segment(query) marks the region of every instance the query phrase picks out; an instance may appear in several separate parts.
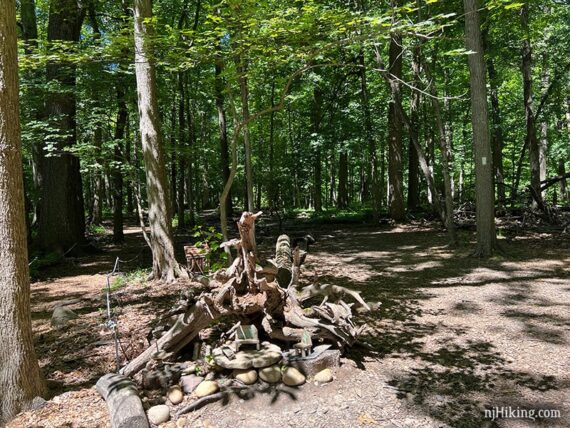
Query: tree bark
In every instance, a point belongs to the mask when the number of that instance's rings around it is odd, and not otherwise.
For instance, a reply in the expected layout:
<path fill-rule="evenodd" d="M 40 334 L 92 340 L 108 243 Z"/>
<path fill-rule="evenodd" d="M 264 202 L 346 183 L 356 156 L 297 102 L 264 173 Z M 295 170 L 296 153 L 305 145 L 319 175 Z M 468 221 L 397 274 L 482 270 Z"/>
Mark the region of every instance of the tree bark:
<path fill-rule="evenodd" d="M 314 137 L 320 139 L 315 142 L 315 146 L 313 150 L 313 203 L 315 212 L 322 212 L 322 195 L 321 191 L 322 183 L 322 153 L 320 137 L 320 132 L 322 116 L 322 112 L 321 108 L 323 99 L 323 94 L 321 89 L 316 85 L 313 92 L 313 100 L 314 104 L 313 113 L 311 118 L 312 122 L 312 130 Z"/>
<path fill-rule="evenodd" d="M 124 203 L 123 190 L 123 167 L 124 163 L 123 146 L 123 141 L 125 137 L 125 132 L 128 114 L 125 99 L 125 93 L 120 83 L 116 87 L 118 108 L 117 113 L 117 118 L 114 138 L 115 142 L 114 153 L 114 163 L 112 173 L 113 187 L 113 241 L 116 243 L 122 243 L 124 240 L 123 227 L 123 207 Z"/>
<path fill-rule="evenodd" d="M 415 150 L 413 140 L 418 140 L 419 136 L 419 111 L 421 96 L 419 91 L 412 91 L 410 102 L 410 120 L 411 124 L 408 149 L 408 184 L 407 207 L 409 211 L 416 210 L 419 205 L 419 164 L 417 151 Z M 421 51 L 419 45 L 414 47 L 412 63 L 412 68 L 414 76 L 414 87 L 419 88 L 420 84 Z"/>
<path fill-rule="evenodd" d="M 504 176 L 503 153 L 504 142 L 498 92 L 498 79 L 493 58 L 490 54 L 486 59 L 486 64 L 490 87 L 491 112 L 492 124 L 492 131 L 491 135 L 492 143 L 493 169 L 498 202 L 500 207 L 504 207 L 506 200 Z M 483 46 L 485 50 L 489 45 L 488 34 L 486 30 L 483 34 Z"/>
<path fill-rule="evenodd" d="M 218 121 L 220 136 L 220 146 L 221 162 L 223 182 L 225 183 L 228 181 L 230 174 L 230 160 L 228 148 L 228 141 L 225 109 L 224 104 L 224 95 L 223 90 L 224 84 L 222 76 L 223 68 L 223 61 L 219 53 L 220 49 L 218 46 L 218 55 L 216 56 L 215 69 L 215 81 L 214 85 L 216 106 L 218 114 Z M 225 209 L 228 216 L 232 215 L 233 208 L 231 190 L 230 189 L 225 200 Z"/>
<path fill-rule="evenodd" d="M 532 74 L 532 50 L 530 40 L 528 16 L 528 4 L 524 4 L 521 9 L 521 21 L 524 35 L 522 49 L 523 94 L 525 110 L 526 132 L 524 147 L 528 147 L 529 151 L 530 171 L 530 184 L 540 199 L 540 155 L 539 144 L 536 133 L 535 117 L 533 103 L 533 92 L 532 87 L 533 83 Z M 513 192 L 518 192 L 518 179 L 521 175 L 518 171 L 516 187 Z M 537 207 L 540 203 L 533 200 L 533 207 Z"/>
<path fill-rule="evenodd" d="M 471 103 L 475 166 L 476 182 L 476 211 L 477 245 L 476 254 L 482 257 L 488 257 L 493 253 L 496 243 L 496 236 L 494 218 L 494 196 L 492 166 L 492 159 L 489 130 L 487 100 L 486 79 L 484 58 L 478 8 L 478 0 L 464 0 L 466 49 L 473 53 L 468 56 L 470 75 Z"/>
<path fill-rule="evenodd" d="M 85 218 L 79 158 L 65 150 L 76 144 L 76 110 L 75 81 L 76 69 L 75 65 L 59 61 L 52 61 L 47 64 L 47 79 L 56 89 L 47 94 L 45 111 L 52 129 L 57 129 L 57 135 L 48 135 L 54 151 L 47 157 L 44 152 L 40 163 L 42 182 L 39 205 L 38 240 L 39 247 L 46 252 L 64 253 L 76 244 L 84 241 L 85 229 Z M 55 0 L 50 3 L 48 30 L 48 42 L 78 42 L 84 14 L 75 0 Z"/>
<path fill-rule="evenodd" d="M 178 143 L 179 149 L 178 154 L 177 195 L 173 196 L 177 198 L 177 205 L 178 229 L 183 230 L 186 228 L 185 213 L 185 191 L 186 153 L 188 142 L 186 124 L 185 99 L 187 95 L 185 92 L 184 83 L 184 73 L 179 71 L 178 76 L 179 106 L 178 104 Z"/>
<path fill-rule="evenodd" d="M 363 112 L 365 137 L 367 142 L 368 158 L 366 173 L 366 179 L 368 190 L 366 197 L 371 196 L 374 220 L 379 220 L 380 200 L 380 190 L 378 180 L 378 167 L 376 142 L 373 130 L 367 82 L 366 75 L 365 61 L 364 54 L 361 52 L 359 56 L 359 61 L 360 65 L 359 70 L 361 85 L 361 100 Z"/>
<path fill-rule="evenodd" d="M 135 69 L 139 109 L 139 125 L 143 150 L 143 155 L 146 172 L 151 247 L 153 259 L 153 278 L 171 281 L 182 273 L 181 269 L 175 259 L 174 248 L 172 239 L 171 206 L 169 199 L 168 183 L 165 168 L 165 156 L 161 137 L 159 113 L 158 108 L 154 65 L 149 37 L 152 33 L 152 11 L 151 0 L 135 0 L 134 5 L 135 57 Z"/>
<path fill-rule="evenodd" d="M 22 163 L 19 118 L 16 16 L 15 2 L 11 0 L 0 0 L 0 7 L 0 91 L 0 267 L 0 319 L 2 323 L 0 330 L 0 408 L 0 426 L 19 412 L 28 408 L 33 398 L 44 393 L 43 382 L 33 345 L 30 303 L 30 296 L 25 219 Z"/>
<path fill-rule="evenodd" d="M 249 128 L 248 123 L 250 114 L 249 111 L 249 94 L 247 73 L 248 69 L 247 64 L 242 55 L 237 60 L 237 70 L 239 74 L 239 80 L 242 108 L 242 120 L 245 124 L 243 128 L 243 139 L 245 151 L 245 177 L 246 189 L 247 207 L 248 211 L 252 212 L 254 207 L 253 188 L 253 173 L 251 149 Z"/>
<path fill-rule="evenodd" d="M 444 181 L 445 197 L 445 222 L 451 246 L 456 246 L 458 242 L 453 216 L 453 203 L 452 180 L 450 173 L 451 154 L 447 135 L 447 131 L 442 118 L 436 83 L 426 64 L 425 69 L 427 78 L 430 82 L 432 107 L 434 112 L 439 135 L 439 140 L 442 159 L 442 169 Z"/>
<path fill-rule="evenodd" d="M 401 100 L 400 93 L 400 81 L 402 74 L 402 37 L 395 32 L 391 37 L 389 51 L 389 60 L 390 86 L 392 97 L 389 107 L 388 117 L 389 127 L 388 149 L 389 201 L 389 210 L 390 216 L 393 220 L 400 221 L 405 220 L 405 209 L 403 191 L 403 158 L 402 135 L 403 128 L 401 119 L 397 111 L 401 106 L 394 105 Z"/>

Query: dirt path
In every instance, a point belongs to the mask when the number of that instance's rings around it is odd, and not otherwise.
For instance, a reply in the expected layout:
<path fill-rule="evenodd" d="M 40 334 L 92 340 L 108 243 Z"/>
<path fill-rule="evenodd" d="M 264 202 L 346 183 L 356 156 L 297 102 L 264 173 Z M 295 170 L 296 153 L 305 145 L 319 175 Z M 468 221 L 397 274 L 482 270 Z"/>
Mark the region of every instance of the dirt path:
<path fill-rule="evenodd" d="M 437 231 L 415 227 L 356 228 L 328 226 L 319 229 L 317 244 L 307 260 L 304 279 L 318 274 L 321 283 L 333 283 L 359 289 L 368 300 L 383 302 L 379 312 L 358 319 L 369 324 L 364 340 L 369 346 L 351 350 L 332 384 L 321 386 L 307 384 L 298 389 L 277 388 L 247 393 L 209 406 L 188 416 L 188 426 L 237 427 L 339 427 L 372 426 L 389 427 L 570 426 L 570 238 L 533 234 L 501 241 L 506 255 L 483 262 L 467 257 L 470 247 L 453 252 L 445 248 L 445 236 Z M 103 275 L 92 276 L 116 254 L 135 255 L 138 239 L 133 236 L 130 245 L 86 262 L 80 261 L 64 276 L 32 285 L 35 332 L 41 361 L 48 378 L 62 382 L 59 387 L 68 391 L 37 412 L 24 414 L 9 426 L 107 426 L 105 405 L 90 387 L 99 375 L 113 369 L 112 345 L 105 344 L 110 334 L 99 326 L 104 322 L 102 300 Z M 135 354 L 144 344 L 145 326 L 161 308 L 167 307 L 184 285 L 170 287 L 130 285 L 115 293 L 123 311 L 119 319 L 128 353 Z M 537 420 L 503 419 L 494 423 L 484 418 L 484 408 L 509 406 L 513 409 L 556 409 L 563 413 L 560 419 Z M 72 298 L 81 300 L 71 307 L 82 313 L 82 319 L 66 332 L 53 332 L 48 325 L 51 308 L 59 301 Z M 264 242 L 274 242 L 269 236 Z"/>

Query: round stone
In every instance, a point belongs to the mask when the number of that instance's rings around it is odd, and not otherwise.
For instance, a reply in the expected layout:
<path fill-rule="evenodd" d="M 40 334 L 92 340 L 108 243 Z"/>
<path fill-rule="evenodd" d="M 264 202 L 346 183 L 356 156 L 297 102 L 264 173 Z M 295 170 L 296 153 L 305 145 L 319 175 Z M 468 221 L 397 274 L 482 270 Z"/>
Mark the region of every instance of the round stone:
<path fill-rule="evenodd" d="M 293 367 L 286 367 L 283 373 L 283 383 L 289 386 L 298 386 L 305 383 L 305 377 L 300 371 Z"/>
<path fill-rule="evenodd" d="M 201 398 L 215 393 L 219 390 L 219 386 L 217 382 L 208 380 L 200 383 L 194 392 L 197 397 Z"/>
<path fill-rule="evenodd" d="M 327 383 L 332 381 L 333 379 L 333 375 L 331 369 L 327 368 L 319 372 L 314 376 L 314 380 L 319 383 Z"/>
<path fill-rule="evenodd" d="M 147 412 L 148 418 L 150 422 L 156 425 L 166 422 L 170 419 L 170 408 L 166 405 L 158 405 L 150 408 Z"/>
<path fill-rule="evenodd" d="M 264 381 L 268 383 L 276 383 L 280 381 L 281 379 L 281 371 L 279 366 L 278 365 L 274 365 L 272 366 L 263 368 L 259 370 L 259 377 Z"/>
<path fill-rule="evenodd" d="M 181 376 L 181 385 L 184 392 L 184 393 L 189 394 L 193 392 L 196 388 L 204 379 L 203 377 L 194 375 L 189 375 L 185 376 Z"/>
<path fill-rule="evenodd" d="M 176 405 L 182 402 L 184 397 L 183 394 L 182 389 L 178 386 L 174 386 L 168 389 L 167 396 L 168 400 L 173 404 Z"/>
<path fill-rule="evenodd" d="M 187 418 L 183 417 L 180 417 L 176 422 L 176 424 L 177 428 L 181 428 L 185 427 L 187 422 Z"/>
<path fill-rule="evenodd" d="M 241 382 L 246 385 L 250 385 L 255 383 L 257 381 L 258 375 L 256 370 L 255 369 L 251 369 L 247 370 L 248 369 L 244 370 L 234 370 L 233 374 L 236 380 L 240 381 Z"/>

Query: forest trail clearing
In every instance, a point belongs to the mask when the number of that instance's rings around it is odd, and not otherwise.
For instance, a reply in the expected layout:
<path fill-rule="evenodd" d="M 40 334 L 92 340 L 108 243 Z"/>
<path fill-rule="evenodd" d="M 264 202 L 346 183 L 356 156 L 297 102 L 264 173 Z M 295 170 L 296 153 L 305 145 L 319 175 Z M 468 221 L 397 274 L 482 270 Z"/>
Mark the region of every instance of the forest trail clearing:
<path fill-rule="evenodd" d="M 501 420 L 496 426 L 484 420 L 483 407 L 498 406 L 562 410 L 562 419 L 541 422 L 546 426 L 567 426 L 570 413 L 570 246 L 569 237 L 527 233 L 501 242 L 506 255 L 482 261 L 468 257 L 472 244 L 453 252 L 447 249 L 444 232 L 416 225 L 375 228 L 328 224 L 310 228 L 317 241 L 308 258 L 301 278 L 307 282 L 317 273 L 321 284 L 332 283 L 360 290 L 366 300 L 383 302 L 379 312 L 357 318 L 369 324 L 364 340 L 370 346 L 350 349 L 334 382 L 320 387 L 309 383 L 298 389 L 283 387 L 206 406 L 188 417 L 188 426 L 237 427 L 339 427 L 370 426 L 390 427 L 489 426 L 513 427 L 538 426 L 530 420 Z M 59 385 L 52 393 L 61 395 L 36 412 L 24 413 L 7 426 L 80 427 L 109 426 L 106 405 L 92 387 L 99 376 L 114 369 L 113 345 L 109 341 L 110 333 L 100 326 L 105 322 L 105 272 L 111 269 L 116 255 L 125 260 L 138 257 L 124 269 L 150 265 L 150 252 L 141 250 L 143 241 L 136 228 L 127 229 L 127 243 L 121 247 L 106 247 L 104 253 L 42 272 L 42 280 L 32 284 L 32 313 L 36 347 L 45 376 Z M 146 346 L 147 323 L 172 304 L 184 287 L 183 281 L 173 285 L 127 285 L 114 291 L 114 304 L 120 308 L 119 327 L 127 356 L 134 356 Z M 81 315 L 66 331 L 54 331 L 48 324 L 55 304 L 73 299 L 68 306 Z M 274 238 L 261 240 L 261 252 L 270 255 Z M 183 237 L 176 242 L 177 251 L 181 250 Z"/>

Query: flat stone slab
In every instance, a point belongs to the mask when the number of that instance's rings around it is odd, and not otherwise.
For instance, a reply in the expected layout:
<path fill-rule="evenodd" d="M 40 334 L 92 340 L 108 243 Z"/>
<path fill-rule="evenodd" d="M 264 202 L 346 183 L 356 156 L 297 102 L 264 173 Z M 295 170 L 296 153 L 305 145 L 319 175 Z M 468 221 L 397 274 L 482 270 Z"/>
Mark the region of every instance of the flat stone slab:
<path fill-rule="evenodd" d="M 260 350 L 242 350 L 236 353 L 234 359 L 229 359 L 223 352 L 222 348 L 216 348 L 213 352 L 214 362 L 219 366 L 226 369 L 238 369 L 261 368 L 267 367 L 277 363 L 282 359 L 282 355 L 281 348 L 274 344 L 267 342 L 262 342 Z"/>

